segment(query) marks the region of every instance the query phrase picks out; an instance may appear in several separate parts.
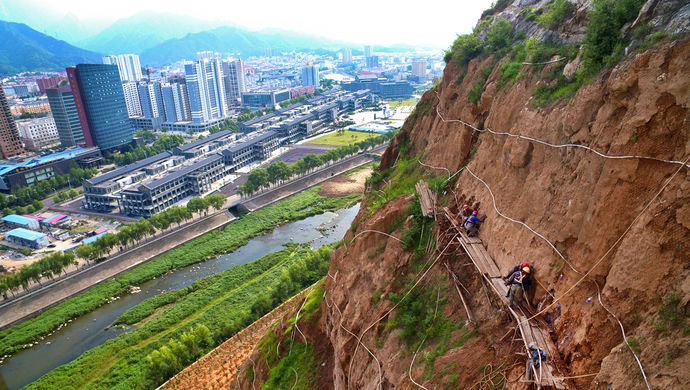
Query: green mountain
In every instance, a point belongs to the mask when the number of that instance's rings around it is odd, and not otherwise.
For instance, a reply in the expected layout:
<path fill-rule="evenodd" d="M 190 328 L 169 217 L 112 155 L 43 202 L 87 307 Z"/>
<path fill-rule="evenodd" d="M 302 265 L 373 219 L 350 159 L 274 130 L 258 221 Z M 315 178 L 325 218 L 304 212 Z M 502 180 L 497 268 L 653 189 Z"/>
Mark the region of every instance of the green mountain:
<path fill-rule="evenodd" d="M 174 14 L 151 12 L 141 12 L 127 18 L 120 19 L 99 33 L 78 42 L 79 47 L 108 54 L 139 53 L 170 39 L 180 38 L 189 33 L 195 33 L 220 26 L 228 23 L 204 21 L 186 16 Z"/>
<path fill-rule="evenodd" d="M 19 23 L 7 22 L 0 20 L 0 34 L 3 38 L 3 43 L 0 47 L 0 75 L 12 74 L 23 71 L 50 70 L 63 70 L 67 67 L 80 63 L 100 63 L 102 58 L 99 54 L 72 46 L 64 41 L 58 40 L 35 30 L 24 24 Z"/>
<path fill-rule="evenodd" d="M 146 50 L 140 53 L 142 64 L 155 65 L 160 65 L 174 62 L 185 58 L 190 59 L 195 58 L 198 51 L 210 50 L 222 53 L 239 53 L 243 56 L 260 55 L 264 54 L 267 47 L 275 52 L 302 51 L 334 51 L 343 47 L 351 46 L 344 43 L 331 40 L 317 36 L 275 29 L 258 31 L 250 31 L 235 27 L 220 27 L 210 30 L 188 34 L 181 38 L 169 40 Z"/>

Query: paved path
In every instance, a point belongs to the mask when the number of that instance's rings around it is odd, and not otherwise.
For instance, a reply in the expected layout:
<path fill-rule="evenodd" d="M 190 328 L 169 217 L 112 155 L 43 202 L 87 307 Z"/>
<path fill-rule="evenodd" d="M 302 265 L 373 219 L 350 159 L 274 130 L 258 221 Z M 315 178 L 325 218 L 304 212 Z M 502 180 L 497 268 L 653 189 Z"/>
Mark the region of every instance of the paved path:
<path fill-rule="evenodd" d="M 82 291 L 102 281 L 117 275 L 158 255 L 182 244 L 209 231 L 223 226 L 231 221 L 227 213 L 223 211 L 199 220 L 146 242 L 121 254 L 116 255 L 103 262 L 68 276 L 56 282 L 17 298 L 4 303 L 0 307 L 0 329 L 32 315 L 37 314 Z"/>

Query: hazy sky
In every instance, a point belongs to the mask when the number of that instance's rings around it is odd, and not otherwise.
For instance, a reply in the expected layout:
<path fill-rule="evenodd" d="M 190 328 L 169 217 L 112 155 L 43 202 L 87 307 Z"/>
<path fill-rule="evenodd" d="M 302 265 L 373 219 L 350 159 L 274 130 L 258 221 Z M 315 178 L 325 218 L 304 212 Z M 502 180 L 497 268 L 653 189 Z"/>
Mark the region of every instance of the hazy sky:
<path fill-rule="evenodd" d="M 228 21 L 252 29 L 279 28 L 322 35 L 331 38 L 360 43 L 389 44 L 398 43 L 432 45 L 438 47 L 447 47 L 453 40 L 456 34 L 470 32 L 483 10 L 490 7 L 492 0 L 396 0 L 343 0 L 339 1 L 315 0 L 117 0 L 38 0 L 44 10 L 52 9 L 58 17 L 70 12 L 86 22 L 97 20 L 105 24 L 144 11 L 167 12 L 193 16 L 200 19 Z"/>

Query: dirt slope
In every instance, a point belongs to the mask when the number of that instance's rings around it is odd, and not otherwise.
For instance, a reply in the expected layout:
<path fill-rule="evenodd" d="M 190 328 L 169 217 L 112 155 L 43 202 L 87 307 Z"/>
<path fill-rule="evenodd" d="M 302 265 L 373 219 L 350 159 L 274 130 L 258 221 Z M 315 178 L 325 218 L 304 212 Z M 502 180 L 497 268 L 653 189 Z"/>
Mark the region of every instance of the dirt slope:
<path fill-rule="evenodd" d="M 572 377 L 571 388 L 620 389 L 647 389 L 631 349 L 637 352 L 652 389 L 690 388 L 690 325 L 690 169 L 682 164 L 662 161 L 686 161 L 690 156 L 690 39 L 684 38 L 659 44 L 618 64 L 584 85 L 569 102 L 540 108 L 530 103 L 540 82 L 539 73 L 527 75 L 510 87 L 498 88 L 500 60 L 488 77 L 477 104 L 468 103 L 468 95 L 494 58 L 475 59 L 462 69 L 449 62 L 438 86 L 426 94 L 382 158 L 380 170 L 399 165 L 402 157 L 422 156 L 422 163 L 444 169 L 417 168 L 438 176 L 468 166 L 455 177 L 439 203 L 453 206 L 456 198 L 479 205 L 480 212 L 488 217 L 479 237 L 505 274 L 517 262 L 528 261 L 534 266 L 537 285 L 533 302 L 536 309 L 547 308 L 540 318 L 549 324 L 563 364 L 560 375 Z M 306 334 L 309 342 L 323 347 L 317 358 L 333 370 L 319 373 L 321 382 L 338 389 L 355 388 L 417 388 L 411 378 L 430 388 L 485 387 L 494 370 L 506 379 L 496 387 L 523 388 L 520 349 L 510 345 L 510 320 L 486 295 L 459 248 L 449 248 L 419 285 L 426 290 L 441 286 L 424 305 L 446 300 L 443 316 L 457 323 L 467 319 L 444 264 L 448 264 L 469 291 L 469 306 L 479 319 L 452 334 L 449 345 L 470 329 L 477 332 L 468 342 L 431 360 L 431 375 L 426 375 L 426 363 L 443 340 L 423 346 L 416 356 L 392 325 L 396 310 L 377 322 L 393 305 L 387 294 L 405 292 L 405 278 L 418 276 L 413 254 L 399 243 L 413 223 L 407 215 L 413 196 L 400 196 L 372 213 L 367 207 L 381 194 L 371 190 L 343 246 L 335 252 L 314 332 Z M 460 119 L 478 128 L 527 136 L 555 145 L 566 144 L 585 145 L 607 155 L 647 156 L 651 159 L 606 159 L 582 148 L 549 146 L 528 140 L 477 131 L 443 119 Z M 446 243 L 443 226 L 437 221 L 434 227 L 435 249 L 426 252 L 423 261 L 433 261 Z M 551 242 L 566 261 L 543 239 L 530 230 L 497 214 L 487 184 L 492 190 L 497 208 L 506 216 L 522 222 Z M 597 302 L 598 287 L 604 304 L 622 323 L 631 348 L 625 344 L 618 321 Z M 268 369 L 251 378 L 259 383 L 268 377 Z M 350 332 L 359 336 L 375 358 L 360 345 Z M 254 351 L 253 360 L 261 358 L 261 351 Z M 241 388 L 253 386 L 245 378 Z"/>

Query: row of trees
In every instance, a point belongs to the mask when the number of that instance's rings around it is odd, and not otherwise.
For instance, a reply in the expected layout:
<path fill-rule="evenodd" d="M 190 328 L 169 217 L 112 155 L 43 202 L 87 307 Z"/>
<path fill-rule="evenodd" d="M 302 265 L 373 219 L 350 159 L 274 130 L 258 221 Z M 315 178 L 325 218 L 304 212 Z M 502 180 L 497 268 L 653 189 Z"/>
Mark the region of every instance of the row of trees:
<path fill-rule="evenodd" d="M 113 155 L 113 161 L 118 166 L 123 166 L 166 151 L 185 143 L 183 136 L 175 134 L 160 134 L 155 140 L 152 145 L 139 145 L 130 151 Z M 149 133 L 144 133 L 143 139 L 150 139 Z"/>
<path fill-rule="evenodd" d="M 283 101 L 278 104 L 283 108 L 306 100 L 314 96 L 314 94 L 312 93 L 307 93 L 307 94 L 295 97 L 295 98 L 290 99 Z"/>
<path fill-rule="evenodd" d="M 322 154 L 308 154 L 301 159 L 294 163 L 289 165 L 281 161 L 274 162 L 270 164 L 265 168 L 256 168 L 250 172 L 246 182 L 237 188 L 237 193 L 243 196 L 248 196 L 258 191 L 283 182 L 288 180 L 294 176 L 300 176 L 310 172 L 322 165 L 334 162 L 360 151 L 364 151 L 370 148 L 383 143 L 390 139 L 394 135 L 393 131 L 357 142 L 351 145 L 347 145 L 329 150 Z"/>
<path fill-rule="evenodd" d="M 210 134 L 213 134 L 221 131 L 228 130 L 232 130 L 235 132 L 239 131 L 239 126 L 237 122 L 230 118 L 227 118 L 219 122 L 219 124 L 210 128 L 209 129 Z"/>
<path fill-rule="evenodd" d="M 264 294 L 256 299 L 251 309 L 253 315 L 258 318 L 262 316 L 298 292 L 320 280 L 327 272 L 329 267 L 332 254 L 332 249 L 328 246 L 324 245 L 317 250 L 297 260 L 286 270 L 282 270 L 279 282 L 271 288 Z"/>
<path fill-rule="evenodd" d="M 77 256 L 88 261 L 92 261 L 104 256 L 112 251 L 115 247 L 120 246 L 121 250 L 131 244 L 135 244 L 145 238 L 155 235 L 157 231 L 164 231 L 174 224 L 179 226 L 183 222 L 191 220 L 194 213 L 207 212 L 209 207 L 213 207 L 216 211 L 222 209 L 226 199 L 226 195 L 222 194 L 212 194 L 203 198 L 197 197 L 191 199 L 186 206 L 174 206 L 154 215 L 148 219 L 142 217 L 138 222 L 132 223 L 125 226 L 117 233 L 110 233 L 106 234 L 97 241 L 77 247 L 75 251 Z"/>
<path fill-rule="evenodd" d="M 20 215 L 25 214 L 30 214 L 35 212 L 43 208 L 43 203 L 38 200 L 34 200 L 25 208 L 21 206 L 17 206 L 13 208 L 6 207 L 2 209 L 2 215 L 4 216 L 12 214 L 16 214 Z"/>
<path fill-rule="evenodd" d="M 60 252 L 55 252 L 32 264 L 23 266 L 19 272 L 14 274 L 0 275 L 0 291 L 4 296 L 9 290 L 13 295 L 21 287 L 26 290 L 30 281 L 40 284 L 43 277 L 53 278 L 63 272 L 65 272 L 68 266 L 77 264 L 73 251 L 64 253 Z"/>
<path fill-rule="evenodd" d="M 195 361 L 212 347 L 215 345 L 211 331 L 203 324 L 198 324 L 196 327 L 192 326 L 187 332 L 183 332 L 179 339 L 170 339 L 167 344 L 152 352 L 146 356 L 150 371 L 149 375 L 155 378 L 161 383 L 181 371 L 185 367 Z"/>
<path fill-rule="evenodd" d="M 39 182 L 31 186 L 21 187 L 14 190 L 11 195 L 0 194 L 0 209 L 11 208 L 15 208 L 19 206 L 25 207 L 32 204 L 36 210 L 41 209 L 35 201 L 41 201 L 53 192 L 69 186 L 77 186 L 81 185 L 82 180 L 91 178 L 99 172 L 95 169 L 83 169 L 74 164 L 67 174 L 56 176 Z"/>
<path fill-rule="evenodd" d="M 271 113 L 276 110 L 272 107 L 269 107 L 262 109 L 251 112 L 249 109 L 242 109 L 241 113 L 238 116 L 238 121 L 243 122 L 248 121 L 257 117 Z"/>
<path fill-rule="evenodd" d="M 129 245 L 133 245 L 145 238 L 155 235 L 157 231 L 164 231 L 174 224 L 178 225 L 193 218 L 194 213 L 207 212 L 210 207 L 216 210 L 222 209 L 226 199 L 225 194 L 212 194 L 203 198 L 197 197 L 191 199 L 187 206 L 174 206 L 160 213 L 153 215 L 150 219 L 142 218 L 138 221 L 124 225 L 118 233 L 107 233 L 96 241 L 78 246 L 74 251 L 63 252 L 55 252 L 32 264 L 23 266 L 17 274 L 3 275 L 0 279 L 0 292 L 4 293 L 9 289 L 13 294 L 20 286 L 26 290 L 30 281 L 40 283 L 42 277 L 54 278 L 70 264 L 76 264 L 75 257 L 84 259 L 88 262 L 93 261 L 106 255 L 119 246 L 122 250 Z"/>

